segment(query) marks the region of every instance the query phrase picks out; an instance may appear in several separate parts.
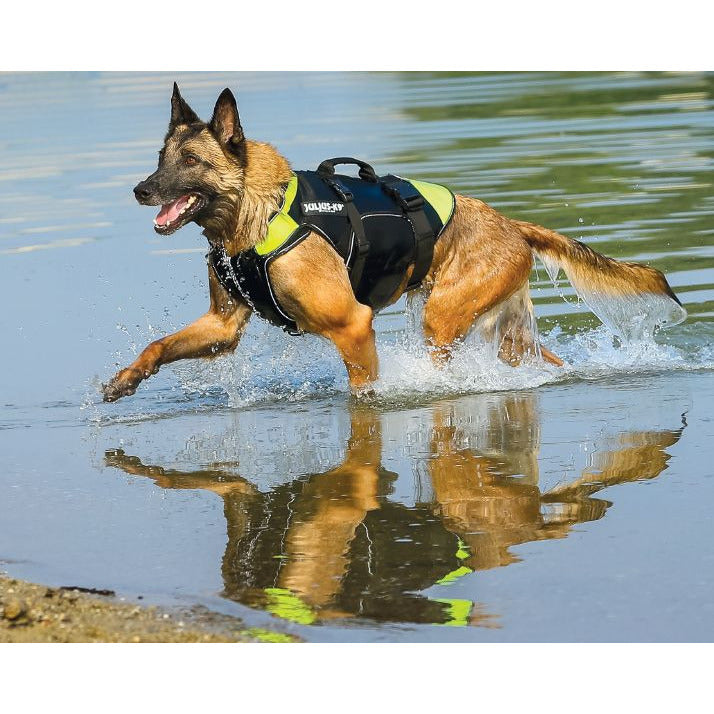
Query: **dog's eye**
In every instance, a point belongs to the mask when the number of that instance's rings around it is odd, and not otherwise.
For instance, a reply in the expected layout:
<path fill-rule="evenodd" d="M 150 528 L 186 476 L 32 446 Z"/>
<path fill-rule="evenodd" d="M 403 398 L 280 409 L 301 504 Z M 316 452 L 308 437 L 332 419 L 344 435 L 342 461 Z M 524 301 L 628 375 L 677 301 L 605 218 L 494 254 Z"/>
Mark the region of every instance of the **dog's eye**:
<path fill-rule="evenodd" d="M 187 166 L 192 167 L 190 166 L 195 166 L 198 162 L 197 158 L 191 155 L 184 157 L 184 164 Z"/>

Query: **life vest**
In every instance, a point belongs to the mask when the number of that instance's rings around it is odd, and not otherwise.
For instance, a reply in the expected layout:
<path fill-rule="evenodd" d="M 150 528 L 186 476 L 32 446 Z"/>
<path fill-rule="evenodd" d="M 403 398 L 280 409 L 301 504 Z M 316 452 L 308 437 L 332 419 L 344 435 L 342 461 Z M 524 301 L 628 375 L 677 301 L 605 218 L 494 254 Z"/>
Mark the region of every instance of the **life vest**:
<path fill-rule="evenodd" d="M 269 222 L 267 236 L 255 247 L 230 257 L 222 246 L 211 249 L 208 258 L 224 288 L 231 294 L 246 300 L 261 317 L 293 334 L 301 334 L 295 322 L 282 308 L 272 289 L 268 269 L 271 262 L 296 246 L 312 232 L 319 234 L 335 249 L 346 265 L 354 293 L 358 301 L 377 311 L 389 304 L 404 280 L 410 265 L 415 265 L 406 288 L 410 290 L 420 285 L 431 265 L 435 241 L 452 218 L 455 203 L 454 194 L 447 188 L 437 184 L 409 180 L 393 175 L 378 177 L 368 164 L 352 158 L 338 158 L 323 161 L 316 171 L 296 171 L 287 185 L 282 206 Z M 359 166 L 359 178 L 336 174 L 334 166 L 341 163 L 353 163 Z"/>

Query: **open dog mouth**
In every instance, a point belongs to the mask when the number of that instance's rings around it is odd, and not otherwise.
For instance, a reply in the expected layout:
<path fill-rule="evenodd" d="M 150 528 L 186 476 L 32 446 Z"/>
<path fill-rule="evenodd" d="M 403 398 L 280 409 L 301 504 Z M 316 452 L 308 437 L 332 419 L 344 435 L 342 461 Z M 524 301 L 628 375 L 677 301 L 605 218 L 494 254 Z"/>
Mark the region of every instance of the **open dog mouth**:
<path fill-rule="evenodd" d="M 169 235 L 177 230 L 188 222 L 206 205 L 206 200 L 202 195 L 191 193 L 182 196 L 170 203 L 162 205 L 161 209 L 154 220 L 154 228 L 156 232 L 162 235 Z"/>

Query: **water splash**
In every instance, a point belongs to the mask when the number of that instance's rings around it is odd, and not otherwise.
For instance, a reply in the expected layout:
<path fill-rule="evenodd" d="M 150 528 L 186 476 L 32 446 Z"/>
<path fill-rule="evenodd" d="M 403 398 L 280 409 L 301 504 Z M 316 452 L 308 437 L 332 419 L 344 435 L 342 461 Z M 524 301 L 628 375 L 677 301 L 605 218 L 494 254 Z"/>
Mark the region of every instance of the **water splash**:
<path fill-rule="evenodd" d="M 420 335 L 413 338 L 411 330 L 396 334 L 380 334 L 377 339 L 381 378 L 375 383 L 372 398 L 380 402 L 398 403 L 436 396 L 451 396 L 473 393 L 529 389 L 567 381 L 598 379 L 626 374 L 714 368 L 714 350 L 711 339 L 690 339 L 686 348 L 652 337 L 622 343 L 604 326 L 571 335 L 557 327 L 541 337 L 543 344 L 566 361 L 562 369 L 533 358 L 515 369 L 499 360 L 492 345 L 472 336 L 458 346 L 450 363 L 443 367 L 435 366 Z M 179 363 L 172 368 L 182 388 L 191 398 L 212 396 L 220 389 L 225 406 L 243 407 L 264 403 L 328 398 L 349 395 L 346 371 L 334 348 L 326 341 L 313 336 L 291 338 L 263 324 L 257 324 L 257 328 L 246 335 L 235 354 L 211 360 Z"/>
<path fill-rule="evenodd" d="M 451 361 L 444 367 L 434 366 L 420 328 L 425 296 L 415 293 L 407 299 L 396 330 L 378 332 L 381 327 L 392 327 L 395 315 L 376 321 L 380 377 L 368 399 L 387 406 L 408 405 L 438 397 L 491 392 L 533 389 L 548 384 L 610 378 L 624 375 L 714 368 L 714 323 L 692 322 L 655 336 L 649 333 L 638 339 L 624 340 L 604 326 L 571 334 L 558 327 L 540 335 L 540 342 L 566 362 L 561 369 L 534 357 L 515 368 L 498 359 L 496 346 L 474 331 L 457 348 Z M 133 422 L 168 417 L 190 411 L 213 410 L 350 397 L 346 371 L 332 344 L 316 336 L 291 337 L 259 320 L 253 320 L 235 353 L 210 360 L 188 360 L 163 368 L 160 374 L 141 387 L 137 394 L 106 411 L 102 405 L 98 378 L 89 385 L 81 407 L 90 422 L 100 423 Z M 157 338 L 157 328 L 149 323 L 126 331 L 129 353 L 137 352 L 137 346 Z M 554 269 L 547 272 L 557 280 Z M 535 321 L 532 334 L 537 335 Z"/>
<path fill-rule="evenodd" d="M 583 301 L 602 323 L 608 327 L 613 333 L 630 342 L 639 342 L 652 336 L 661 329 L 668 329 L 684 322 L 687 316 L 686 310 L 678 303 L 666 295 L 651 293 L 635 293 L 619 296 L 607 294 L 597 290 L 578 278 L 576 274 L 560 261 L 546 255 L 538 255 L 540 260 L 559 295 L 567 303 L 571 303 L 565 296 L 558 278 L 561 268 L 576 291 L 578 302 Z"/>

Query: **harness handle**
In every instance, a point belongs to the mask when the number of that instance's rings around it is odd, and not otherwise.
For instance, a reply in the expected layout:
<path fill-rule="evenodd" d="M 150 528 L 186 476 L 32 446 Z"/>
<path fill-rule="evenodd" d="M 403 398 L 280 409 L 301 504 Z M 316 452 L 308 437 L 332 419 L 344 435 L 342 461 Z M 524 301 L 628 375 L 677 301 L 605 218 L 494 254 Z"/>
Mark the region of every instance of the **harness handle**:
<path fill-rule="evenodd" d="M 317 173 L 323 178 L 328 178 L 335 175 L 335 165 L 340 164 L 354 164 L 360 167 L 358 174 L 361 179 L 367 181 L 377 184 L 379 180 L 372 166 L 361 160 L 349 157 L 336 157 L 338 158 L 328 159 L 321 162 L 317 169 Z"/>

